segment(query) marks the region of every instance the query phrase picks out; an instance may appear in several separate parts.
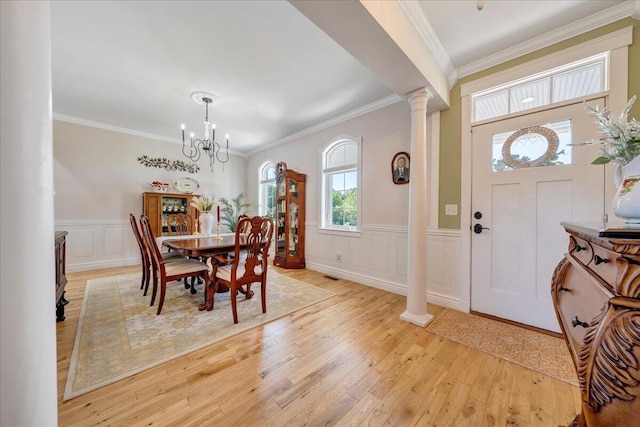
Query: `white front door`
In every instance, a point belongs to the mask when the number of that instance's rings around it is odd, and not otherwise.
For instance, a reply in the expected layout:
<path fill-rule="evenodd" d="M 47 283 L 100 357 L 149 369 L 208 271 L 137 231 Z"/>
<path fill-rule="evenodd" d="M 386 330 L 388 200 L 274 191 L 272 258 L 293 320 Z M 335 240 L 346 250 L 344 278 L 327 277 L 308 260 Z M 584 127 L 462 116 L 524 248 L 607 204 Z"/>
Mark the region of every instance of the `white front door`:
<path fill-rule="evenodd" d="M 559 223 L 563 221 L 601 221 L 604 213 L 604 167 L 589 164 L 598 156 L 598 145 L 576 147 L 566 145 L 598 139 L 598 129 L 581 104 L 578 103 L 473 127 L 472 140 L 473 153 L 472 214 L 481 218 L 472 218 L 472 269 L 471 310 L 549 330 L 559 332 L 550 294 L 551 275 L 567 248 L 568 238 Z M 604 97 L 588 103 L 605 106 Z"/>

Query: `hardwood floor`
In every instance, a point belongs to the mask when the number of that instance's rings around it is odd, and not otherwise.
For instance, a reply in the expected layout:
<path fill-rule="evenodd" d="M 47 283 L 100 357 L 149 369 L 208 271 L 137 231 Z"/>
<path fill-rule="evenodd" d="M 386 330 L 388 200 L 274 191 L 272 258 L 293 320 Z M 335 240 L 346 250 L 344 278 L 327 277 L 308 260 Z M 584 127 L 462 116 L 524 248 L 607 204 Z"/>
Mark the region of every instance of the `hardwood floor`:
<path fill-rule="evenodd" d="M 86 281 L 89 279 L 139 271 L 139 266 L 68 274 L 66 320 L 57 325 L 59 426 L 134 425 L 198 426 L 300 426 L 304 425 L 449 426 L 549 426 L 566 425 L 580 409 L 579 390 L 571 385 L 440 337 L 418 327 L 398 320 L 405 308 L 404 297 L 344 280 L 332 280 L 310 270 L 285 270 L 274 267 L 278 272 L 335 292 L 337 296 L 282 318 L 63 403 L 62 398 Z M 430 305 L 429 312 L 437 315 L 443 308 Z"/>

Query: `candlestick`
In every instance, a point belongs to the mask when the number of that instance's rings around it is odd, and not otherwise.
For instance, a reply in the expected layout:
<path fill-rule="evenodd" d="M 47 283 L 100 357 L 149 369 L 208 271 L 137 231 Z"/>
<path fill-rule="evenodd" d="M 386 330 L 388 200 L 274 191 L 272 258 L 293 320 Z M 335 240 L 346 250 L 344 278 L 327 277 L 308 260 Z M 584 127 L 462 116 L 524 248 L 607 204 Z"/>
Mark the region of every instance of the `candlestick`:
<path fill-rule="evenodd" d="M 218 205 L 217 208 L 217 220 L 219 226 L 220 220 L 220 205 Z"/>
<path fill-rule="evenodd" d="M 220 224 L 218 221 L 217 228 L 217 235 L 215 236 L 215 240 L 220 241 L 218 240 L 222 240 L 222 238 L 220 234 Z"/>

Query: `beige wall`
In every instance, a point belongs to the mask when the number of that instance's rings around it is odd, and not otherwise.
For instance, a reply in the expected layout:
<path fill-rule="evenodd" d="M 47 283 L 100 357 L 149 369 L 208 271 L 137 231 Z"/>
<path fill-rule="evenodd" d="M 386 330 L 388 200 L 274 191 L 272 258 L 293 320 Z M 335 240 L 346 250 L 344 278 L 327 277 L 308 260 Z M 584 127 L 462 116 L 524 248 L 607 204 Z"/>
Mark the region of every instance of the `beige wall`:
<path fill-rule="evenodd" d="M 460 88 L 462 84 L 478 79 L 544 56 L 588 41 L 620 29 L 633 26 L 633 38 L 635 43 L 629 47 L 629 99 L 633 94 L 640 95 L 640 54 L 640 21 L 628 18 L 586 33 L 548 47 L 463 78 L 456 83 L 451 92 L 451 105 L 449 109 L 441 112 L 440 159 L 439 206 L 439 228 L 456 229 L 460 228 L 460 216 L 444 216 L 444 204 L 461 204 L 461 184 L 460 180 L 461 172 L 461 107 Z M 640 102 L 637 102 L 631 114 L 632 117 L 640 118 Z"/>
<path fill-rule="evenodd" d="M 128 213 L 142 214 L 142 192 L 153 190 L 147 183 L 157 180 L 172 184 L 181 177 L 195 178 L 201 185 L 199 192 L 206 191 L 216 196 L 233 197 L 245 190 L 245 157 L 232 156 L 222 171 L 221 165 L 216 164 L 215 173 L 211 173 L 208 163 L 202 158 L 199 163 L 200 171 L 196 174 L 145 167 L 136 160 L 143 155 L 151 157 L 164 157 L 170 160 L 185 159 L 181 153 L 179 144 L 54 120 L 53 131 L 55 210 L 55 220 L 128 220 Z"/>
<path fill-rule="evenodd" d="M 258 169 L 267 161 L 285 161 L 289 168 L 307 174 L 306 218 L 307 222 L 320 223 L 321 175 L 321 152 L 327 144 L 343 134 L 362 139 L 362 225 L 407 226 L 409 185 L 393 185 L 391 174 L 391 162 L 394 155 L 401 151 L 410 152 L 410 108 L 407 101 L 400 102 L 333 126 L 285 144 L 254 154 L 247 161 L 247 189 L 252 201 L 258 201 Z"/>

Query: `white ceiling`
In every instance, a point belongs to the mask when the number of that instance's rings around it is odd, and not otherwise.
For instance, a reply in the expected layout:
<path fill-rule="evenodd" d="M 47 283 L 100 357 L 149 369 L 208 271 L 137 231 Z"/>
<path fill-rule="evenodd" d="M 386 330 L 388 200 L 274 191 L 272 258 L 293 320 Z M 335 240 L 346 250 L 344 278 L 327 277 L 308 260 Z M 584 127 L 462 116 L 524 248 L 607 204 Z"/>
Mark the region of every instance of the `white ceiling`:
<path fill-rule="evenodd" d="M 247 153 L 381 100 L 391 103 L 395 92 L 286 0 L 257 1 L 52 1 L 53 118 L 114 128 L 123 128 L 178 141 L 181 122 L 201 136 L 205 109 L 191 100 L 191 93 L 201 91 L 213 93 L 217 97 L 210 111 L 210 119 L 217 124 L 218 135 L 230 133 L 232 151 Z M 526 1 L 486 0 L 483 11 L 476 10 L 476 0 L 403 2 L 403 8 L 421 34 L 428 34 L 425 43 L 438 50 L 441 68 L 451 78 L 470 73 L 550 43 L 629 15 L 638 2 L 589 0 L 571 1 Z"/>

